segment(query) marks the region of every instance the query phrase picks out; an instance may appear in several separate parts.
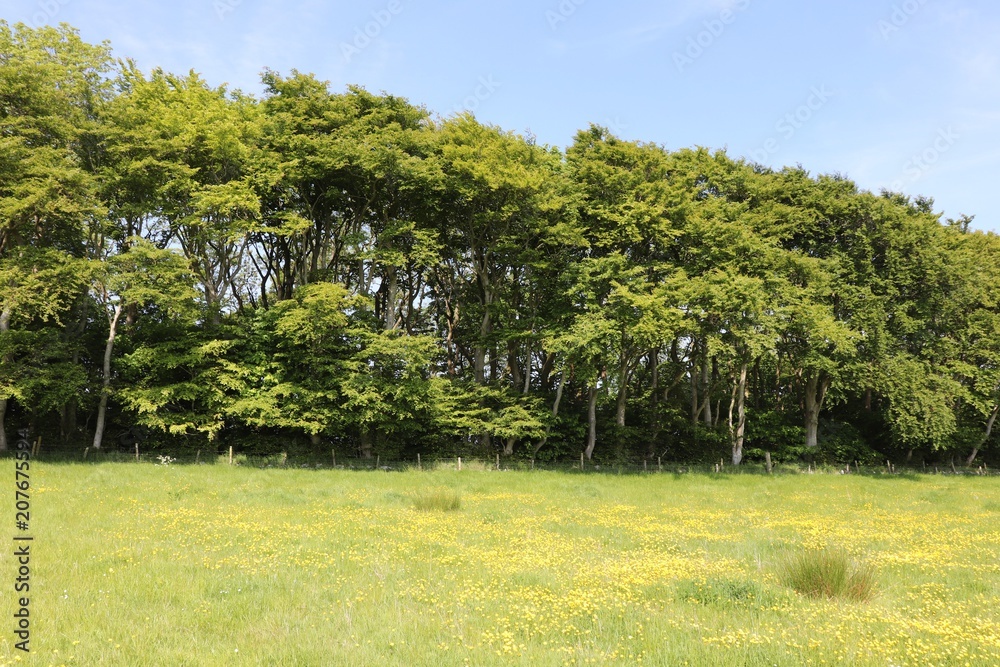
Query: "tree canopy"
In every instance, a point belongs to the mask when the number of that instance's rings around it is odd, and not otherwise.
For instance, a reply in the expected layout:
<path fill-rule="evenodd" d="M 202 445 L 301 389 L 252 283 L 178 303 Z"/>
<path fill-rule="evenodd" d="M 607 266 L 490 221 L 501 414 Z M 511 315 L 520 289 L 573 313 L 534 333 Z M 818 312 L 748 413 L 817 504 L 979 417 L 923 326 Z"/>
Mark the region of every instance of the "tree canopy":
<path fill-rule="evenodd" d="M 232 446 L 263 451 L 338 447 L 362 457 L 473 454 L 545 459 L 589 458 L 743 462 L 764 456 L 852 462 L 911 455 L 975 457 L 991 450 L 1000 403 L 1000 238 L 970 229 L 971 218 L 942 220 L 931 199 L 865 191 L 842 175 L 812 175 L 800 167 L 772 170 L 721 151 L 626 141 L 596 124 L 580 131 L 565 151 L 462 115 L 442 118 L 404 99 L 351 87 L 339 93 L 311 74 L 264 71 L 262 98 L 210 85 L 195 73 L 141 72 L 132 62 L 114 60 L 108 45 L 87 45 L 70 26 L 37 28 L 0 22 L 0 450 L 7 446 L 3 425 L 26 424 L 52 441 L 103 448 L 139 433 L 157 448 Z"/>

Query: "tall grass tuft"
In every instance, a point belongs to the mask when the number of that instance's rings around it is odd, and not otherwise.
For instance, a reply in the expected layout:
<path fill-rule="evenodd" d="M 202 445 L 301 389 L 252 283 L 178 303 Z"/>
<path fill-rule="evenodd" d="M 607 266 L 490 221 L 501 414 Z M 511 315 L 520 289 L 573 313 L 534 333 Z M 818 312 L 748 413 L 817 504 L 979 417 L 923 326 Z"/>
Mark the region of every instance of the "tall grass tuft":
<path fill-rule="evenodd" d="M 461 509 L 461 496 L 457 491 L 447 490 L 431 490 L 419 492 L 413 496 L 413 503 L 416 510 L 423 511 L 455 511 Z"/>
<path fill-rule="evenodd" d="M 858 602 L 869 601 L 875 595 L 877 582 L 875 568 L 869 564 L 853 560 L 843 549 L 825 549 L 820 551 L 804 551 L 787 559 L 782 565 L 779 575 L 783 583 L 800 593 L 812 597 L 840 598 Z"/>

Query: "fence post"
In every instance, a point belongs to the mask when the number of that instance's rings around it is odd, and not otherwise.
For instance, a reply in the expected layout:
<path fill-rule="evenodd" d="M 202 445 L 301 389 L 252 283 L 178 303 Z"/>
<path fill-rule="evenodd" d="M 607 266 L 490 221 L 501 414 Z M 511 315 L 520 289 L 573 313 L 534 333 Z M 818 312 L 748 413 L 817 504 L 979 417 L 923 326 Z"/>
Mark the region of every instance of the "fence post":
<path fill-rule="evenodd" d="M 460 471 L 462 470 L 462 461 L 461 456 L 457 457 L 457 470 Z"/>
<path fill-rule="evenodd" d="M 420 453 L 417 453 L 417 458 L 418 470 L 422 470 L 421 456 Z"/>
<path fill-rule="evenodd" d="M 770 452 L 765 452 L 766 469 L 768 474 L 772 474 L 772 464 Z"/>
<path fill-rule="evenodd" d="M 231 446 L 229 447 L 228 462 L 230 466 L 233 464 L 233 447 Z"/>
<path fill-rule="evenodd" d="M 135 452 L 136 462 L 139 462 L 139 447 L 137 442 L 135 445 Z"/>
<path fill-rule="evenodd" d="M 584 452 L 581 452 L 580 459 L 580 468 L 583 472 L 585 464 L 584 453 Z"/>

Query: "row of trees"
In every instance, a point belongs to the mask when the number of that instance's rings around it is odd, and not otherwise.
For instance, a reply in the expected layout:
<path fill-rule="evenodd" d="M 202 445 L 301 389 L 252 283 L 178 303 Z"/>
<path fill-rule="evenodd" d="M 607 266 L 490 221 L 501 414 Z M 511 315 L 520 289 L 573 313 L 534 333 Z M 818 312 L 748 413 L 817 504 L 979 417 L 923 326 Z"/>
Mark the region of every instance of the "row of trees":
<path fill-rule="evenodd" d="M 813 177 L 801 168 L 776 171 L 704 149 L 670 151 L 656 144 L 624 141 L 598 126 L 582 130 L 564 152 L 464 116 L 440 119 L 398 97 L 352 88 L 338 94 L 309 74 L 264 72 L 262 99 L 211 86 L 194 73 L 179 76 L 114 60 L 107 45 L 86 45 L 70 27 L 36 29 L 0 23 L 0 420 L 24 422 L 53 439 L 104 447 L 107 433 L 138 434 L 163 447 L 225 442 L 238 448 L 346 447 L 365 457 L 468 451 L 543 458 L 663 456 L 690 460 L 774 454 L 852 460 L 904 453 L 961 452 L 972 460 L 989 442 L 1000 403 L 1000 238 L 971 230 L 968 218 L 942 223 L 929 199 L 865 192 L 839 174 Z"/>

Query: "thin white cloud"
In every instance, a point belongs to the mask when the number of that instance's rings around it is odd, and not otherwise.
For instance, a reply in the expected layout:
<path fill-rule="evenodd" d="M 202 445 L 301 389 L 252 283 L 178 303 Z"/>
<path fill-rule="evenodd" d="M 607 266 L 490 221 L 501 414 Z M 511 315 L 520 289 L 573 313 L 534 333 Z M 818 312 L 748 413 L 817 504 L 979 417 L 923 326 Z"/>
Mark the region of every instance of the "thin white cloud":
<path fill-rule="evenodd" d="M 746 5 L 747 0 L 692 0 L 684 3 L 673 3 L 668 9 L 668 15 L 652 22 L 644 22 L 619 29 L 588 39 L 575 40 L 563 39 L 553 39 L 548 42 L 549 50 L 559 54 L 599 49 L 610 51 L 613 56 L 622 56 L 633 52 L 639 47 L 660 41 L 676 33 L 682 32 L 681 28 L 688 26 L 695 33 L 704 27 L 699 22 L 718 16 L 725 11 L 737 12 Z"/>

